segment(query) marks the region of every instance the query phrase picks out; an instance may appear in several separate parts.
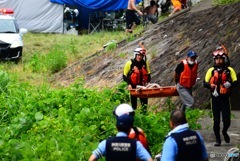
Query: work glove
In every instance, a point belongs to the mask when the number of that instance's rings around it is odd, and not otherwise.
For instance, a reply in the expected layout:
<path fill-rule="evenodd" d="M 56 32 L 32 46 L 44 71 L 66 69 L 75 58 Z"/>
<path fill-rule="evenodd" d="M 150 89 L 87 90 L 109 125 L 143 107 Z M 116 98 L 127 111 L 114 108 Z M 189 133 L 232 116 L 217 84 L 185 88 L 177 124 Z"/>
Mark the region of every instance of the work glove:
<path fill-rule="evenodd" d="M 216 86 L 213 93 L 211 94 L 215 97 L 218 97 L 219 95 L 217 91 L 217 86 Z"/>
<path fill-rule="evenodd" d="M 223 84 L 225 88 L 230 88 L 231 87 L 231 83 L 227 81 Z"/>

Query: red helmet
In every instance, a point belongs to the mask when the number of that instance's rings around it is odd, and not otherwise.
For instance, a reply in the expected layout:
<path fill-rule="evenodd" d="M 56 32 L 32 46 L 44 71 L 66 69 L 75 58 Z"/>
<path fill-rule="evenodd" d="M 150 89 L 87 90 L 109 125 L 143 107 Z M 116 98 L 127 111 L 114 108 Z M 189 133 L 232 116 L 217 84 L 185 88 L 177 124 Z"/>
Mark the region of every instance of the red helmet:
<path fill-rule="evenodd" d="M 224 49 L 221 48 L 216 50 L 212 53 L 212 55 L 214 59 L 218 57 L 219 58 L 220 57 L 225 58 L 227 54 L 225 53 Z"/>

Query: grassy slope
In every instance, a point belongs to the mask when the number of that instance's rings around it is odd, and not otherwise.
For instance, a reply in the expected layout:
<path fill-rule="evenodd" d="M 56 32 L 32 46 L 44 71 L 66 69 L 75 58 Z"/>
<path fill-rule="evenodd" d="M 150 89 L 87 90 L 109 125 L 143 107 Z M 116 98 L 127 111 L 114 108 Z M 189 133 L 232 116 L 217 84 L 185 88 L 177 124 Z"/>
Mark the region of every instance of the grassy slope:
<path fill-rule="evenodd" d="M 103 45 L 112 40 L 120 41 L 128 36 L 122 31 L 108 32 L 103 32 L 95 33 L 91 35 L 78 35 L 80 36 L 73 35 L 51 34 L 32 33 L 28 33 L 23 36 L 24 43 L 23 56 L 22 61 L 17 65 L 10 62 L 2 63 L 1 62 L 0 69 L 8 72 L 12 76 L 17 77 L 18 80 L 28 83 L 32 83 L 38 85 L 44 83 L 48 83 L 48 78 L 54 73 L 49 71 L 45 64 L 47 57 L 45 56 L 49 53 L 55 48 L 62 52 L 60 52 L 55 54 L 56 58 L 62 53 L 66 55 L 67 58 L 66 63 L 67 65 L 77 61 L 81 60 L 90 55 L 98 51 L 103 49 Z M 40 69 L 36 71 L 36 66 L 40 66 L 41 70 Z M 142 28 L 138 28 L 135 32 L 139 32 Z"/>

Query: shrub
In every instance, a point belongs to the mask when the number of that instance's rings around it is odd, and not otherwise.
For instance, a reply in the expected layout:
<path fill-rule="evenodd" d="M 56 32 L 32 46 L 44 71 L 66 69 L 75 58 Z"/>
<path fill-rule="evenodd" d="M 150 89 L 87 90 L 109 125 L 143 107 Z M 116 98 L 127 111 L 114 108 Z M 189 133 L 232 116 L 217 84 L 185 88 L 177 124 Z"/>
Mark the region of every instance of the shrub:
<path fill-rule="evenodd" d="M 66 67 L 67 63 L 67 59 L 66 55 L 63 50 L 61 50 L 56 48 L 52 50 L 46 55 L 46 58 L 44 62 L 47 64 L 45 64 L 48 70 L 52 73 L 58 72 L 59 71 L 65 67 Z"/>

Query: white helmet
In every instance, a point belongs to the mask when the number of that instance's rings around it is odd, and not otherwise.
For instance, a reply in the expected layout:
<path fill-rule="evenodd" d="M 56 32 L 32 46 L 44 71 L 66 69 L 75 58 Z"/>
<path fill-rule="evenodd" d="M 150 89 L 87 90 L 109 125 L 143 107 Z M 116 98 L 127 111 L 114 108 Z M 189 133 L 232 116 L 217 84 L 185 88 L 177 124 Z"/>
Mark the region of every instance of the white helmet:
<path fill-rule="evenodd" d="M 70 10 L 69 6 L 68 8 L 67 6 L 64 11 L 64 13 L 71 11 Z"/>
<path fill-rule="evenodd" d="M 140 47 L 137 47 L 134 51 L 134 59 L 138 53 L 139 54 L 140 54 L 144 56 L 146 55 L 146 50 Z"/>
<path fill-rule="evenodd" d="M 74 12 L 76 16 L 77 17 L 79 13 L 78 9 L 74 9 Z"/>
<path fill-rule="evenodd" d="M 125 103 L 121 104 L 114 109 L 113 114 L 117 117 L 118 117 L 124 114 L 134 115 L 135 111 L 134 113 L 134 109 L 128 104 Z"/>

